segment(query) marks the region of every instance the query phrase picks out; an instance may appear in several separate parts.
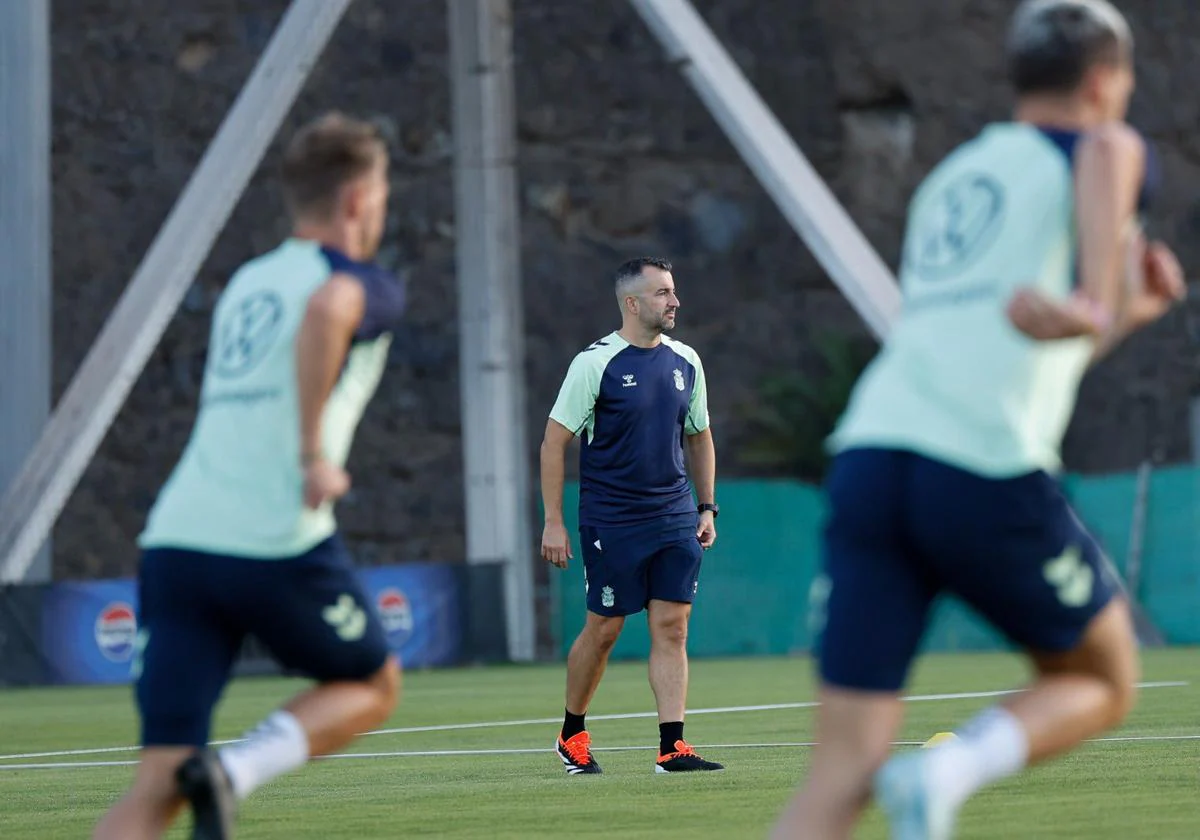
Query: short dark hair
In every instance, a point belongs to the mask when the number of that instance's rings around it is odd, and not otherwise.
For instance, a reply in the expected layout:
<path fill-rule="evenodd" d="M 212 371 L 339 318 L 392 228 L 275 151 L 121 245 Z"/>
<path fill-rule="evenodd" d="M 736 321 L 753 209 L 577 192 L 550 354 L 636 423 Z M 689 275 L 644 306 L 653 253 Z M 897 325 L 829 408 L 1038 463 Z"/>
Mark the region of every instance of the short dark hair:
<path fill-rule="evenodd" d="M 377 127 L 371 123 L 351 118 L 336 112 L 331 112 L 301 128 L 289 143 L 284 154 L 281 173 L 285 200 L 293 216 L 312 216 L 323 218 L 331 215 L 339 192 L 344 185 L 365 175 L 387 155 L 386 143 Z"/>
<path fill-rule="evenodd" d="M 1069 93 L 1078 88 L 1088 70 L 1099 65 L 1116 66 L 1132 56 L 1132 40 L 1126 19 L 1106 0 L 1026 0 L 1014 14 L 1008 38 L 1007 49 L 1009 78 L 1018 95 L 1042 93 Z"/>
<path fill-rule="evenodd" d="M 621 264 L 617 269 L 614 276 L 614 285 L 618 290 L 624 285 L 640 277 L 644 269 L 648 267 L 656 268 L 666 272 L 672 272 L 672 264 L 665 259 L 648 257 L 639 257 L 627 261 Z"/>

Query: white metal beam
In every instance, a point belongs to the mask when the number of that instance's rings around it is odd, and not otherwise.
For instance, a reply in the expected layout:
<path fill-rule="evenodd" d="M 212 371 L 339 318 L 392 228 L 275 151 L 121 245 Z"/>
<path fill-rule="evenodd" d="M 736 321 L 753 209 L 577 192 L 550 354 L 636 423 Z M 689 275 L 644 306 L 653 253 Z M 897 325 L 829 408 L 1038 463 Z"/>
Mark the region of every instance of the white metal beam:
<path fill-rule="evenodd" d="M 900 292 L 894 276 L 834 196 L 688 0 L 630 0 L 672 59 L 676 63 L 775 203 L 855 309 L 878 338 L 884 336 L 900 310 Z"/>
<path fill-rule="evenodd" d="M 49 414 L 51 399 L 51 233 L 49 0 L 27 0 L 15 3 L 0 3 L 0 253 L 4 256 L 0 275 L 0 493 L 11 484 L 35 444 Z M 51 580 L 50 546 L 43 546 L 22 577 L 31 583 Z"/>
<path fill-rule="evenodd" d="M 20 581 L 165 329 L 315 63 L 351 0 L 293 0 L 265 51 L 55 411 L 33 451 L 0 504 L 0 583 Z"/>
<path fill-rule="evenodd" d="M 509 657 L 525 662 L 535 656 L 535 610 L 533 584 L 532 498 L 530 494 L 530 462 L 526 428 L 523 326 L 519 223 L 515 168 L 516 149 L 510 0 L 449 0 L 453 117 L 462 436 L 464 467 L 467 560 L 472 563 L 503 561 L 504 570 Z"/>

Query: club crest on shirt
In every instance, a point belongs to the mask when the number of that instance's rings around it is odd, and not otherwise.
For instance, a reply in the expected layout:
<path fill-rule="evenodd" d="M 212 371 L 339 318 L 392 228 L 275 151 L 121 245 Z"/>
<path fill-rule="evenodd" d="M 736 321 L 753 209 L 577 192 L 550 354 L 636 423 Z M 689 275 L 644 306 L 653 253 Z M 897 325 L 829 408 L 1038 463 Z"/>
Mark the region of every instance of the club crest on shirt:
<path fill-rule="evenodd" d="M 677 390 L 682 391 L 685 389 L 685 382 L 683 374 L 680 369 L 674 369 L 673 373 L 675 386 Z"/>

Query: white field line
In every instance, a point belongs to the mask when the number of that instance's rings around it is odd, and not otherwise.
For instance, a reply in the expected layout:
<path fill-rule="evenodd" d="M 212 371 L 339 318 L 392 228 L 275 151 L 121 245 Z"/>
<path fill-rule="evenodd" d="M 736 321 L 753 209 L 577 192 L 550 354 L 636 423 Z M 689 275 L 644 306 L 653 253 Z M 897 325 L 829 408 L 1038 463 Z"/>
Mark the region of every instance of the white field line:
<path fill-rule="evenodd" d="M 494 756 L 553 753 L 553 748 L 541 748 L 477 749 L 373 752 L 369 753 L 346 753 L 321 757 L 316 760 L 369 759 L 423 757 L 461 757 Z M 137 766 L 137 760 L 95 761 L 0 764 L 0 771 L 13 770 L 76 769 Z M 1089 739 L 1085 743 L 1179 742 L 1200 740 L 1200 734 L 1183 735 L 1137 736 L 1120 736 Z M 698 749 L 711 750 L 749 748 L 754 749 L 805 748 L 817 746 L 814 742 L 763 742 L 695 745 Z M 656 749 L 655 745 L 595 747 L 593 752 L 618 752 L 639 751 L 650 752 Z M 922 741 L 894 741 L 892 746 L 920 746 Z"/>
<path fill-rule="evenodd" d="M 373 730 L 363 735 L 368 736 L 468 730 L 533 725 L 551 725 L 561 722 L 561 717 L 432 725 Z M 74 757 L 139 751 L 139 746 L 110 747 L 0 755 L 0 761 L 14 761 L 44 758 Z M 721 714 L 815 708 L 819 704 L 815 701 L 802 702 L 705 708 L 688 710 L 687 715 Z M 905 702 L 928 702 L 971 699 L 985 699 L 1020 693 L 1020 689 L 991 691 L 920 695 L 905 696 Z M 657 717 L 656 711 L 589 716 L 589 721 L 639 719 Z M 1189 684 L 1184 681 L 1139 682 L 1138 689 L 1184 687 Z M 122 766 L 121 762 L 108 764 L 100 762 L 80 762 L 84 764 L 99 766 Z M 214 741 L 212 745 L 222 745 L 236 742 L 241 739 Z M 410 753 L 388 753 L 387 755 L 410 755 Z M 451 750 L 445 754 L 457 754 Z"/>

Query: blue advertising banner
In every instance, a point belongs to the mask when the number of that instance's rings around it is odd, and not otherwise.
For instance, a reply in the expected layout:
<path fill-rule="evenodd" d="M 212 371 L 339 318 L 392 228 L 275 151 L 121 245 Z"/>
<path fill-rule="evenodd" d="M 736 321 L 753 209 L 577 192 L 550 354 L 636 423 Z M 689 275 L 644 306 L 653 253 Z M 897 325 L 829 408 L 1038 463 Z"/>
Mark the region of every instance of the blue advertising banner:
<path fill-rule="evenodd" d="M 117 684 L 130 682 L 137 641 L 137 582 L 129 580 L 60 583 L 49 587 L 42 598 L 42 647 L 50 682 L 77 684 Z M 408 564 L 359 570 L 359 577 L 383 624 L 392 650 L 399 655 L 404 665 L 411 668 L 457 664 L 462 654 L 462 618 L 460 584 L 453 567 L 440 564 Z"/>
<path fill-rule="evenodd" d="M 136 583 L 132 580 L 61 583 L 50 587 L 44 595 L 42 614 L 43 652 L 49 668 L 51 681 L 57 683 L 124 683 L 129 681 L 137 638 L 137 600 Z"/>
<path fill-rule="evenodd" d="M 369 568 L 360 571 L 360 578 L 380 618 L 387 635 L 390 647 L 398 654 L 404 667 L 410 668 L 451 665 L 459 660 L 462 643 L 462 626 L 459 585 L 454 568 L 443 564 L 414 564 Z"/>

